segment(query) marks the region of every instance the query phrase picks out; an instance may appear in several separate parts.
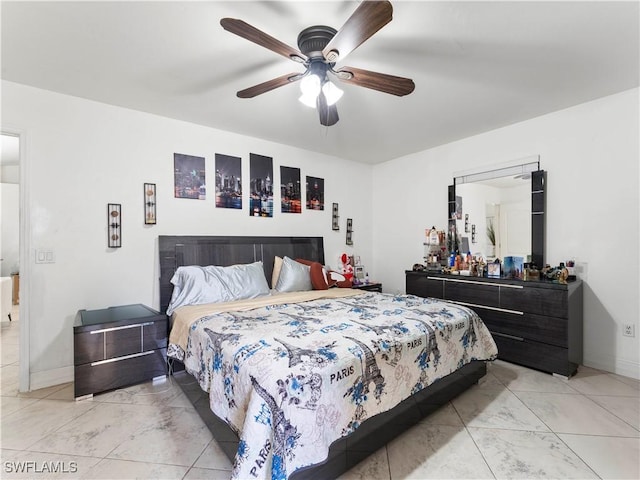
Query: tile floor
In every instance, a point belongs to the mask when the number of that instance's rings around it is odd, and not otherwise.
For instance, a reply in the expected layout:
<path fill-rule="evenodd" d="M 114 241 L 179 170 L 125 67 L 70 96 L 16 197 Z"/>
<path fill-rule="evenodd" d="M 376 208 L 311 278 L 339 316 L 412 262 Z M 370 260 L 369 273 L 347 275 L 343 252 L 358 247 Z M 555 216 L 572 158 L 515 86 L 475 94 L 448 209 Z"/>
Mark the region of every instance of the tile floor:
<path fill-rule="evenodd" d="M 394 479 L 463 478 L 478 479 L 571 478 L 640 479 L 640 381 L 584 367 L 570 381 L 497 360 L 489 366 L 489 373 L 475 386 L 343 475 L 342 479 Z M 229 479 L 231 466 L 178 386 L 169 381 L 156 384 L 150 382 L 95 396 L 89 400 L 74 402 L 72 383 L 26 393 L 18 393 L 18 339 L 19 321 L 16 310 L 13 322 L 1 322 L 1 477 L 5 479 L 19 478 L 148 479 Z M 30 461 L 39 466 L 57 464 L 61 470 L 56 474 L 17 473 L 13 471 L 20 462 Z"/>

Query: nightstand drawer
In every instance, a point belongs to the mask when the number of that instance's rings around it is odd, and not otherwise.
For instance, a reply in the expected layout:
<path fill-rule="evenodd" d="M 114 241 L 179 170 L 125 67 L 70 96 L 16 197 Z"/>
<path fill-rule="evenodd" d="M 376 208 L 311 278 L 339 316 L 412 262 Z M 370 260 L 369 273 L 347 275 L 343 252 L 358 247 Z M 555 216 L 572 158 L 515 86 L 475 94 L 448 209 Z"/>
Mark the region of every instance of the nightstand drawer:
<path fill-rule="evenodd" d="M 167 324 L 167 316 L 141 304 L 110 307 L 99 310 L 80 310 L 74 326 L 74 361 L 75 393 L 76 397 L 92 394 L 136 383 L 166 374 Z"/>
<path fill-rule="evenodd" d="M 74 367 L 74 397 L 78 397 L 134 384 L 152 378 L 167 374 L 166 359 L 166 349 L 161 349 L 138 353 L 130 356 L 118 357 L 97 362 L 89 363 Z"/>
<path fill-rule="evenodd" d="M 111 358 L 159 348 L 165 348 L 167 345 L 166 338 L 167 326 L 166 321 L 159 321 L 155 322 L 147 322 L 137 325 L 133 325 L 111 329 L 105 329 L 104 333 L 105 337 L 105 345 L 106 351 L 105 358 Z"/>
<path fill-rule="evenodd" d="M 107 327 L 87 332 L 74 334 L 74 364 L 77 365 L 137 353 L 148 350 L 167 347 L 167 322 L 164 320 L 112 327 Z"/>

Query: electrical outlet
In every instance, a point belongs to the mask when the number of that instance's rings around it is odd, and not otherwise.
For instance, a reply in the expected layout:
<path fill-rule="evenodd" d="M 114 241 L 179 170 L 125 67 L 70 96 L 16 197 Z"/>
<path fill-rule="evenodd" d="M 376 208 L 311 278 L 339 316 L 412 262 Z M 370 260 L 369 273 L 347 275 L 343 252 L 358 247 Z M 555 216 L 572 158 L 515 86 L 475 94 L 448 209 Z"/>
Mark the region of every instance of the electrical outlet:
<path fill-rule="evenodd" d="M 623 330 L 622 332 L 623 336 L 634 337 L 635 337 L 635 325 L 631 324 L 624 324 L 623 326 Z"/>

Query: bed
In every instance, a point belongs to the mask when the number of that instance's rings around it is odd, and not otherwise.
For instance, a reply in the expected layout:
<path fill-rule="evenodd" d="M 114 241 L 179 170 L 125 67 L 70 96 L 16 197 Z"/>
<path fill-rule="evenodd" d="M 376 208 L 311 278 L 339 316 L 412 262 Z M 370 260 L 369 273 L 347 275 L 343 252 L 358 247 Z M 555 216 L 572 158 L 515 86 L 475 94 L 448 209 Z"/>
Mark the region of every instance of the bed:
<path fill-rule="evenodd" d="M 172 312 L 169 353 L 173 375 L 234 465 L 233 478 L 335 478 L 480 379 L 486 372 L 486 361 L 494 359 L 498 350 L 480 318 L 467 308 L 432 299 L 337 288 L 267 295 L 221 303 L 175 306 L 174 275 L 189 265 L 203 266 L 260 265 L 267 279 L 273 278 L 274 258 L 305 259 L 324 264 L 323 239 L 319 237 L 225 237 L 159 236 L 161 309 Z"/>

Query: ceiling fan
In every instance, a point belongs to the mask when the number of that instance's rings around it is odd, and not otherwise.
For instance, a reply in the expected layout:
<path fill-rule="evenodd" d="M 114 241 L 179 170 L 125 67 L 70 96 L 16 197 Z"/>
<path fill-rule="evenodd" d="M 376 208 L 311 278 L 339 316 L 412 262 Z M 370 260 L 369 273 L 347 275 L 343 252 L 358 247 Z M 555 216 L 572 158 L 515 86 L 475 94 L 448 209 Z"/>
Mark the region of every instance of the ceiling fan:
<path fill-rule="evenodd" d="M 363 1 L 353 13 L 340 30 L 327 26 L 319 25 L 306 28 L 299 33 L 297 41 L 299 50 L 295 49 L 241 20 L 230 18 L 223 18 L 220 22 L 224 29 L 305 66 L 306 70 L 302 73 L 293 72 L 253 86 L 237 92 L 238 98 L 251 98 L 288 84 L 301 80 L 301 102 L 318 110 L 321 124 L 327 126 L 335 125 L 339 119 L 335 103 L 343 93 L 329 78 L 334 77 L 343 82 L 399 96 L 410 94 L 416 86 L 411 79 L 345 66 L 335 70 L 335 63 L 345 57 L 392 20 L 392 7 L 390 1 Z"/>

